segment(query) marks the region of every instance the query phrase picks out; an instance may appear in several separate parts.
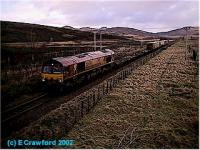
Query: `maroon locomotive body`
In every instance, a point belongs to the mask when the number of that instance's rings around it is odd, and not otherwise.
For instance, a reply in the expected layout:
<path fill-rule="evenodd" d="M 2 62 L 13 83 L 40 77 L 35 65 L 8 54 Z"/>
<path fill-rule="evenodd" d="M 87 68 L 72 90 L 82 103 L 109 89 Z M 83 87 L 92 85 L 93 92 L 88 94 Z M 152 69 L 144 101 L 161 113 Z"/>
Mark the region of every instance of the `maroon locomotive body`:
<path fill-rule="evenodd" d="M 93 70 L 102 68 L 106 66 L 111 66 L 114 61 L 114 53 L 112 50 L 107 49 L 100 51 L 88 52 L 80 54 L 73 56 L 63 57 L 53 58 L 45 63 L 44 64 L 42 68 L 42 74 L 41 72 L 42 80 L 43 81 L 47 81 L 52 80 L 60 82 L 63 82 L 69 79 L 73 78 L 77 76 L 88 72 Z"/>

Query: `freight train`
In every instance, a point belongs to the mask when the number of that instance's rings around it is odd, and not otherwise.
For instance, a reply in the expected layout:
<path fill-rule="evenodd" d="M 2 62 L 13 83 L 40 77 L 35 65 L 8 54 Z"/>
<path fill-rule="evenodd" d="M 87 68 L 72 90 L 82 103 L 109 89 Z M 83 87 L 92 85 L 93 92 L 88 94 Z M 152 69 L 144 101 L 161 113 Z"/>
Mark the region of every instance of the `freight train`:
<path fill-rule="evenodd" d="M 42 79 L 42 81 L 47 83 L 50 84 L 58 82 L 56 83 L 64 83 L 69 81 L 74 80 L 78 77 L 83 77 L 88 78 L 88 74 L 90 74 L 93 72 L 100 72 L 111 67 L 112 67 L 114 60 L 114 53 L 113 51 L 109 49 L 105 49 L 105 50 L 90 52 L 83 53 L 73 56 L 63 57 L 53 58 L 43 64 L 41 75 Z"/>
<path fill-rule="evenodd" d="M 64 57 L 53 58 L 43 64 L 41 73 L 42 81 L 47 84 L 50 85 L 54 85 L 58 83 L 63 85 L 64 84 L 74 84 L 74 82 L 81 79 L 86 80 L 90 78 L 92 74 L 98 74 L 103 72 L 112 68 L 116 65 L 114 61 L 114 51 L 113 51 L 109 49 L 105 49 L 105 50 L 90 52 L 83 53 L 76 55 L 72 56 Z M 162 40 L 162 41 L 151 42 L 147 43 L 146 52 L 153 50 L 165 45 L 170 41 L 166 40 Z"/>

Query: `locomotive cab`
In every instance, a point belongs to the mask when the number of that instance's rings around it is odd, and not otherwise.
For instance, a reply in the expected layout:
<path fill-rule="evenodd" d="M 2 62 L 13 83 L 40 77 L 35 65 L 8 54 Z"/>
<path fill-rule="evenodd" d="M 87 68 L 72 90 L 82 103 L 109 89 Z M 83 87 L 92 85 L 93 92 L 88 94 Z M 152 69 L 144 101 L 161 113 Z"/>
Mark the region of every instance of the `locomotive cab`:
<path fill-rule="evenodd" d="M 41 73 L 42 73 L 42 81 L 47 82 L 51 80 L 61 82 L 63 82 L 63 76 L 64 72 L 68 71 L 67 70 L 63 68 L 62 64 L 54 60 L 51 60 L 49 61 L 43 65 Z"/>

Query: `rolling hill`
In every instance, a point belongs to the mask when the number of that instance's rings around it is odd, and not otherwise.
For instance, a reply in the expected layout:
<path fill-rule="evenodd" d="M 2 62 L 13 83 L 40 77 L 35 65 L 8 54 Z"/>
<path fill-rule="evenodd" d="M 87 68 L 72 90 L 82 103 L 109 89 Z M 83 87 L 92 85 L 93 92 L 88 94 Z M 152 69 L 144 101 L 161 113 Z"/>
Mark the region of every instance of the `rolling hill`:
<path fill-rule="evenodd" d="M 35 24 L 25 23 L 13 22 L 5 21 L 1 21 L 1 39 L 2 43 L 23 42 L 47 42 L 52 41 L 56 42 L 69 41 L 92 41 L 93 39 L 93 31 L 96 30 L 102 30 L 104 39 L 111 39 L 126 40 L 128 36 L 129 37 L 132 37 L 136 39 L 147 38 L 153 38 L 166 37 L 170 38 L 175 37 L 180 37 L 184 36 L 186 32 L 184 27 L 166 32 L 162 32 L 154 33 L 144 31 L 133 28 L 123 27 L 110 27 L 112 28 L 103 27 L 99 29 L 89 27 L 75 28 L 70 26 L 58 27 L 48 26 Z M 199 28 L 197 27 L 191 27 L 188 31 L 188 35 L 197 36 L 199 35 Z"/>
<path fill-rule="evenodd" d="M 46 42 L 53 41 L 55 42 L 60 41 L 58 42 L 67 41 L 92 41 L 93 39 L 93 33 L 84 31 L 76 30 L 72 27 L 67 26 L 63 27 L 55 27 L 43 25 L 34 24 L 5 21 L 1 21 L 1 42 L 3 43 L 22 42 Z M 105 36 L 104 34 L 104 39 L 125 39 L 125 38 L 120 36 L 114 35 L 110 35 L 106 34 Z"/>
<path fill-rule="evenodd" d="M 186 31 L 184 26 L 183 28 L 181 28 L 173 30 L 166 32 L 161 32 L 155 33 L 159 36 L 163 36 L 165 37 L 174 36 L 185 36 L 186 35 Z M 199 28 L 198 27 L 194 27 L 188 26 L 190 27 L 186 27 L 189 28 L 188 31 L 188 35 L 194 36 L 198 36 L 199 34 Z"/>
<path fill-rule="evenodd" d="M 132 28 L 122 27 L 114 27 L 110 28 L 107 28 L 102 31 L 105 33 L 117 35 L 124 36 L 142 37 L 150 37 L 154 38 L 163 37 L 170 37 L 168 38 L 177 37 L 181 37 L 185 36 L 186 32 L 185 27 L 173 30 L 166 32 L 161 32 L 153 33 L 140 30 Z M 190 26 L 188 30 L 188 35 L 194 36 L 198 36 L 199 34 L 199 28 L 197 27 L 192 27 Z"/>

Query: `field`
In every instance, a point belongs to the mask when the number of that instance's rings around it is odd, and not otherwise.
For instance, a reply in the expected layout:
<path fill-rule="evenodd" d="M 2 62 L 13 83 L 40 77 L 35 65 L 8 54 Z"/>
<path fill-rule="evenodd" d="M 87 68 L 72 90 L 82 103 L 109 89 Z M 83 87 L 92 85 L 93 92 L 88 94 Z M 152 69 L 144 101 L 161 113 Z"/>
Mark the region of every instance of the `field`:
<path fill-rule="evenodd" d="M 111 93 L 107 96 L 95 107 L 93 111 L 82 119 L 65 137 L 67 139 L 75 139 L 75 148 L 198 148 L 198 129 L 199 125 L 198 120 L 198 70 L 193 61 L 187 57 L 185 61 L 184 44 L 185 43 L 179 42 L 162 53 L 145 65 L 139 68 L 136 72 L 123 82 Z"/>
<path fill-rule="evenodd" d="M 32 124 L 13 135 L 13 137 L 41 139 L 41 132 L 46 132 L 44 139 L 52 138 L 52 136 L 57 139 L 61 138 L 68 139 L 74 139 L 76 144 L 71 147 L 76 148 L 198 148 L 198 133 L 199 129 L 198 110 L 199 103 L 198 102 L 198 71 L 197 62 L 193 60 L 190 53 L 185 54 L 185 43 L 180 41 L 155 57 L 144 65 L 136 69 L 129 77 L 117 84 L 117 85 L 108 95 L 103 97 L 100 102 L 96 104 L 94 108 L 90 112 L 77 122 L 71 130 L 68 129 L 71 118 L 68 117 L 69 109 L 64 103 L 61 107 L 51 112 Z M 85 101 L 89 97 L 85 96 Z M 65 133 L 62 131 L 70 131 Z M 72 102 L 76 102 L 74 99 Z"/>

